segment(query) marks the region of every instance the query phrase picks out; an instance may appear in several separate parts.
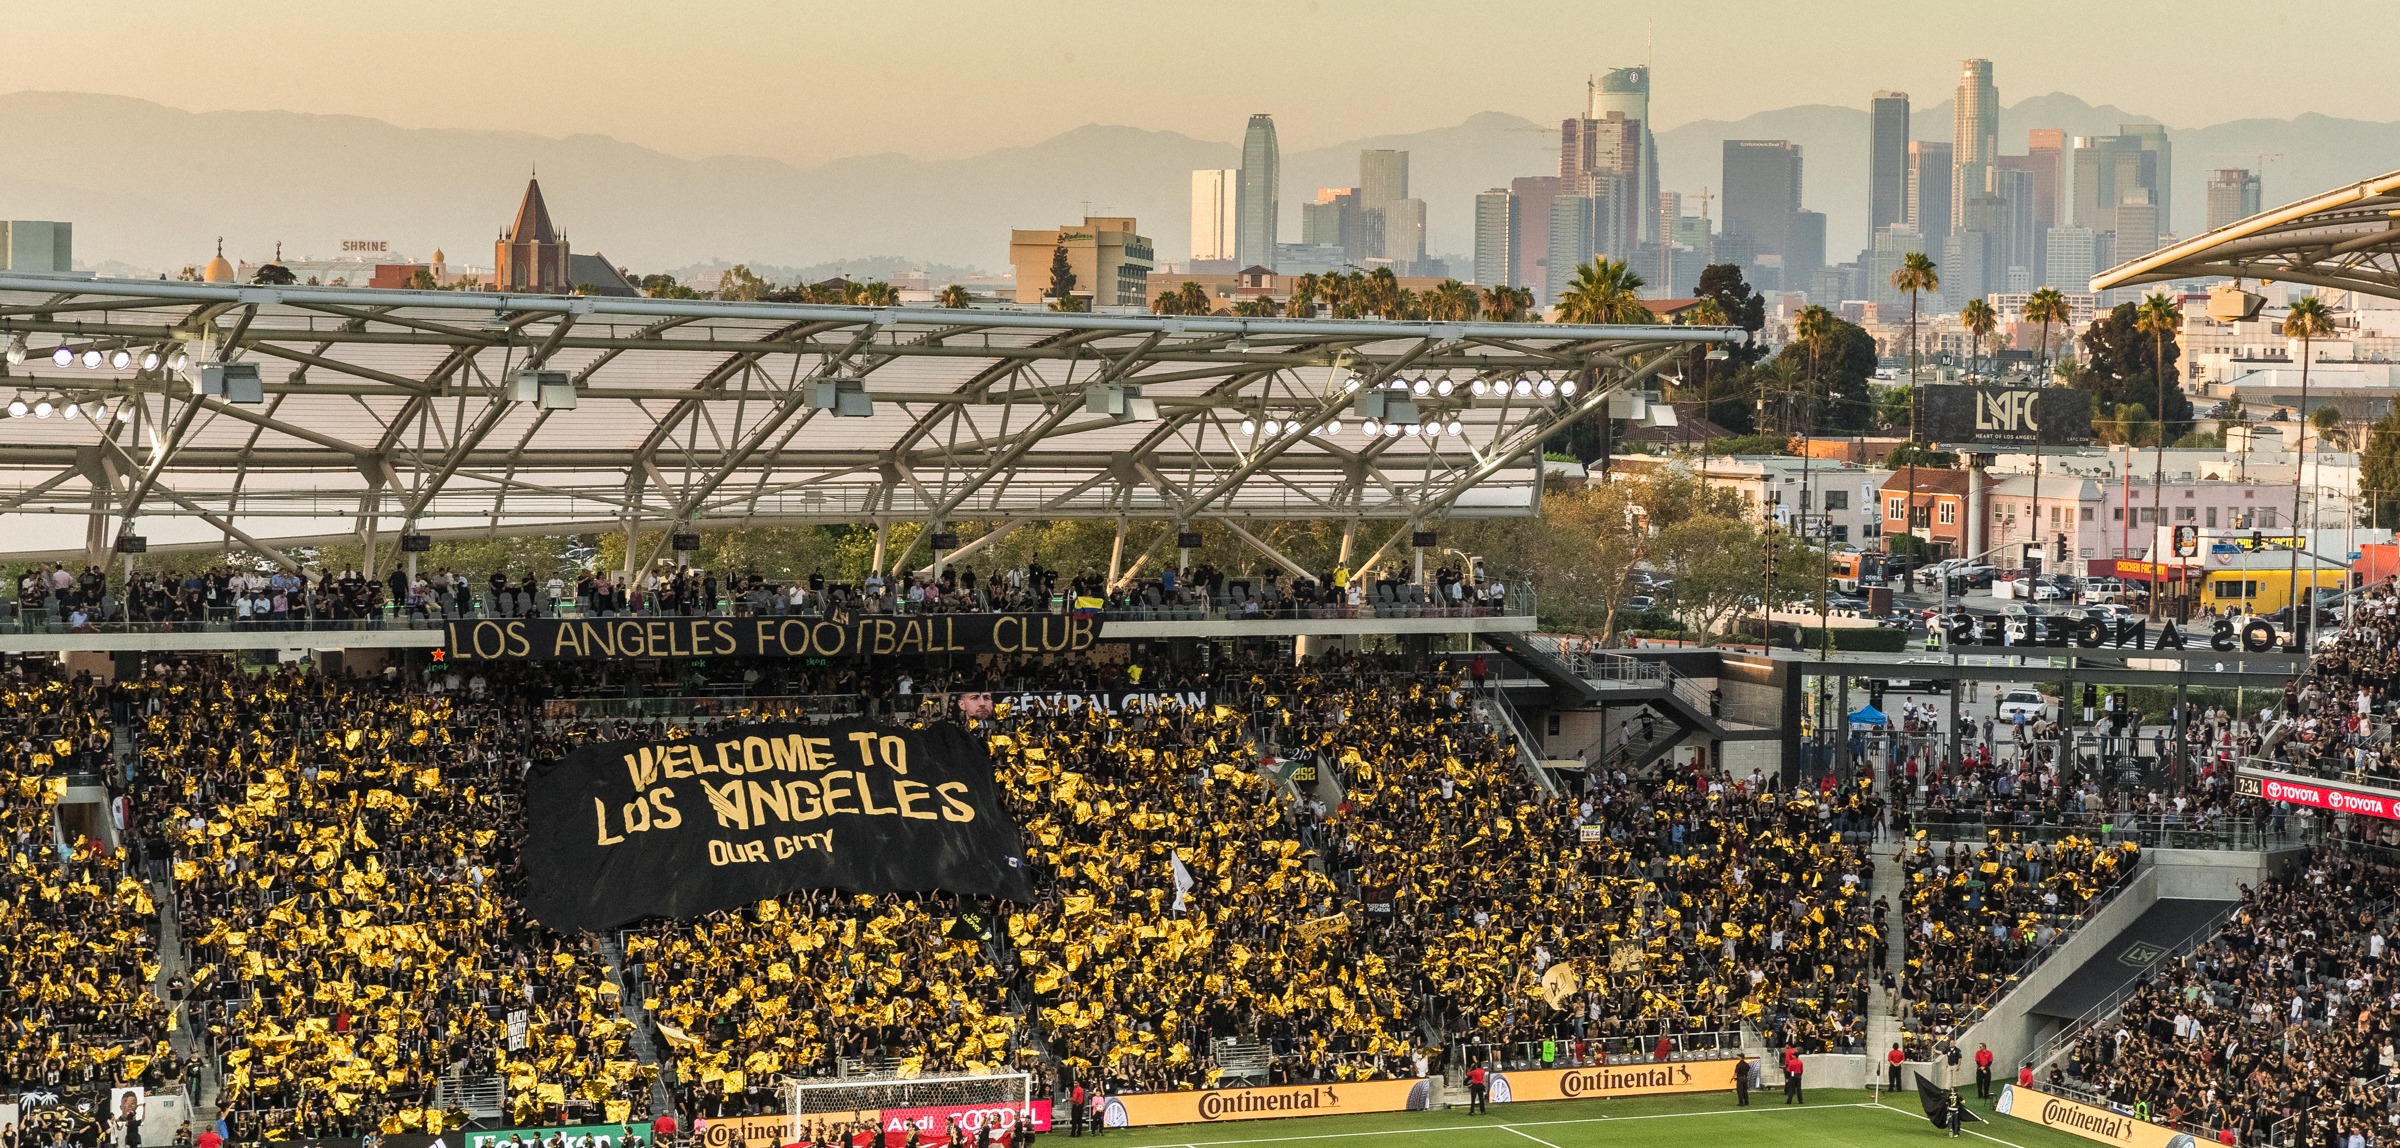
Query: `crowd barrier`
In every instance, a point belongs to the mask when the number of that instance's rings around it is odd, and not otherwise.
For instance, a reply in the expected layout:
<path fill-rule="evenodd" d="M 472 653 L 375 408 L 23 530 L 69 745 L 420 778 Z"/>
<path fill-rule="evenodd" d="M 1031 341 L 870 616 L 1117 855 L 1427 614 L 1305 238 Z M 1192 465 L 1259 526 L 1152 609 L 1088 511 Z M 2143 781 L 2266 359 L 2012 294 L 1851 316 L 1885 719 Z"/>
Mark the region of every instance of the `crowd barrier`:
<path fill-rule="evenodd" d="M 1121 1095 L 1105 1099 L 1103 1121 L 1107 1128 L 1127 1128 L 1310 1116 L 1429 1110 L 1443 1107 L 1442 1083 L 1439 1077 Z M 1736 1059 L 1728 1058 L 1553 1069 L 1524 1069 L 1493 1072 L 1488 1079 L 1490 1103 L 1580 1100 L 1733 1090 Z"/>

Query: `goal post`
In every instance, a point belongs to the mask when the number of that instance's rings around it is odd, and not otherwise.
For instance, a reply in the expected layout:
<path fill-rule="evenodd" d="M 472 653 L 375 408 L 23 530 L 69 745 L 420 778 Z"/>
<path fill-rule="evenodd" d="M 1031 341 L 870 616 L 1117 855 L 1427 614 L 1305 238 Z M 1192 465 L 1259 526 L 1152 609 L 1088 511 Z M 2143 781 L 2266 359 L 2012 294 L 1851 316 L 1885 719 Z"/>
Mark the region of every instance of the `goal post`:
<path fill-rule="evenodd" d="M 948 1121 L 954 1117 L 966 1134 L 988 1125 L 997 1133 L 1012 1129 L 1020 1115 L 1032 1110 L 1031 1074 L 1019 1071 L 972 1075 L 902 1077 L 786 1078 L 784 1088 L 793 1123 L 787 1143 L 803 1143 L 815 1125 L 822 1123 L 852 1123 L 871 1118 L 881 1126 L 888 1144 L 902 1144 L 908 1123 L 918 1125 L 922 1144 L 932 1148 L 945 1144 Z"/>

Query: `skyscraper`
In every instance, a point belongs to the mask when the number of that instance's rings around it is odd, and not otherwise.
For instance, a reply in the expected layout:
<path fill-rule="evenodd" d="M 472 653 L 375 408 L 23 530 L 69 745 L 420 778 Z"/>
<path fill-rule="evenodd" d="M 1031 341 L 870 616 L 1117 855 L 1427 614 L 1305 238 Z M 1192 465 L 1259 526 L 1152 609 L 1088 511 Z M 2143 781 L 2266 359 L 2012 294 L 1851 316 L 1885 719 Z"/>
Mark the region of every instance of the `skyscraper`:
<path fill-rule="evenodd" d="M 2156 250 L 2164 229 L 2161 213 L 2152 192 L 2147 188 L 2124 189 L 2114 215 L 2115 258 L 2120 261 L 2133 259 Z"/>
<path fill-rule="evenodd" d="M 1755 265 L 1781 267 L 1796 217 L 1801 210 L 1802 148 L 1787 140 L 1727 140 L 1723 142 L 1723 220 L 1726 233 L 1747 237 Z"/>
<path fill-rule="evenodd" d="M 1597 252 L 1596 242 L 1602 208 L 1597 197 L 1580 194 L 1560 194 L 1551 199 L 1546 240 L 1545 279 L 1542 296 L 1544 303 L 1555 303 L 1573 281 L 1577 267 L 1593 258 Z"/>
<path fill-rule="evenodd" d="M 1197 169 L 1192 172 L 1191 261 L 1231 261 L 1237 258 L 1238 226 L 1237 197 L 1240 169 Z"/>
<path fill-rule="evenodd" d="M 2079 226 L 2063 226 L 2050 229 L 2046 238 L 2046 260 L 2042 285 L 2055 287 L 2066 292 L 2080 292 L 2089 290 L 2089 281 L 2099 268 L 2096 261 L 2096 236 L 2091 228 Z"/>
<path fill-rule="evenodd" d="M 2121 124 L 2120 137 L 2125 143 L 2150 157 L 2148 175 L 2150 182 L 2146 185 L 2153 194 L 2153 201 L 2157 207 L 2158 230 L 2163 234 L 2173 232 L 2172 163 L 2172 150 L 2165 126 L 2153 123 Z"/>
<path fill-rule="evenodd" d="M 1238 229 L 1236 258 L 1241 267 L 1261 266 L 1273 269 L 1278 230 L 1280 159 L 1276 131 L 1271 115 L 1258 113 L 1249 118 L 1244 140 L 1237 201 Z"/>
<path fill-rule="evenodd" d="M 1910 103 L 1905 92 L 1879 91 L 1870 99 L 1870 230 L 1907 222 L 1908 214 Z"/>
<path fill-rule="evenodd" d="M 2215 169 L 2207 186 L 2206 229 L 2213 230 L 2257 214 L 2262 210 L 2262 184 L 2258 175 L 2245 168 Z"/>
<path fill-rule="evenodd" d="M 1649 114 L 1650 78 L 1647 66 L 1613 69 L 1603 74 L 1587 93 L 1587 118 L 1604 121 L 1612 112 L 1638 124 L 1639 158 L 1629 174 L 1628 197 L 1638 203 L 1655 204 L 1660 193 L 1656 143 Z M 1646 243 L 1659 239 L 1657 221 L 1650 211 L 1633 213 L 1640 217 L 1635 238 Z"/>
<path fill-rule="evenodd" d="M 1367 149 L 1359 153 L 1359 191 L 1363 205 L 1371 209 L 1408 197 L 1409 175 L 1409 152 L 1390 149 Z"/>
<path fill-rule="evenodd" d="M 1513 262 L 1518 229 L 1517 199 L 1508 188 L 1493 188 L 1476 196 L 1473 282 L 1483 286 L 1513 285 Z"/>
<path fill-rule="evenodd" d="M 1565 180 L 1555 176 L 1515 177 L 1509 187 L 1516 202 L 1517 229 L 1515 242 L 1511 244 L 1514 263 L 1511 282 L 1515 285 L 1543 292 L 1547 284 L 1548 230 L 1552 200 L 1564 193 Z"/>
<path fill-rule="evenodd" d="M 1941 250 L 1951 231 L 1954 218 L 1952 190 L 1953 171 L 1952 144 L 1912 140 L 1909 145 L 1909 179 L 1906 223 L 1921 237 L 1927 255 Z"/>
<path fill-rule="evenodd" d="M 2004 161 L 2014 159 L 2034 177 L 2034 209 L 2038 226 L 2045 230 L 2064 221 L 2059 207 L 2065 170 L 2066 136 L 2062 129 L 2031 129 L 2028 133 L 2028 154 L 2023 157 L 2004 157 Z"/>
<path fill-rule="evenodd" d="M 1361 150 L 1358 195 L 1360 211 L 1373 215 L 1373 222 L 1368 225 L 1382 237 L 1379 250 L 1367 253 L 1367 257 L 1389 260 L 1400 274 L 1407 274 L 1411 265 L 1423 259 L 1424 203 L 1409 197 L 1409 152 L 1389 149 Z"/>
<path fill-rule="evenodd" d="M 1954 174 L 1952 190 L 1952 219 L 1963 219 L 1965 199 L 1988 191 L 1988 174 L 1998 157 L 1999 98 L 1993 78 L 1991 61 L 1983 59 L 1968 59 L 1961 64 L 1961 78 L 1954 95 Z"/>

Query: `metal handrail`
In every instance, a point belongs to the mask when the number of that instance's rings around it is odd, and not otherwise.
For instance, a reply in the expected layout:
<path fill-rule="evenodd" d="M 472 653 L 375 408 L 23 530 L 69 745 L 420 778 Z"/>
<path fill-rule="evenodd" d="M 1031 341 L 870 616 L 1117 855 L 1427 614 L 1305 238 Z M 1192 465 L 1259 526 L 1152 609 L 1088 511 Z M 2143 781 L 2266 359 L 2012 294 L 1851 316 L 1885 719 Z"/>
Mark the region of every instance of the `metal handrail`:
<path fill-rule="evenodd" d="M 1512 733 L 1520 765 L 1528 776 L 1549 796 L 1556 797 L 1561 791 L 1532 749 L 1535 743 L 1531 730 L 1509 701 L 1504 690 L 1487 686 L 1481 691 L 1488 701 L 1487 712 L 1497 713 Z"/>
<path fill-rule="evenodd" d="M 2115 1014 L 2143 985 L 2145 979 L 2138 976 L 2109 994 L 2063 1028 L 2029 1058 L 2038 1071 L 2054 1063 L 2057 1058 L 2091 1033 L 2108 1017 Z M 2221 910 L 2151 967 L 2156 968 L 2187 959 L 2202 944 L 2216 937 L 2226 923 L 2241 907 L 2241 902 L 2235 902 Z"/>

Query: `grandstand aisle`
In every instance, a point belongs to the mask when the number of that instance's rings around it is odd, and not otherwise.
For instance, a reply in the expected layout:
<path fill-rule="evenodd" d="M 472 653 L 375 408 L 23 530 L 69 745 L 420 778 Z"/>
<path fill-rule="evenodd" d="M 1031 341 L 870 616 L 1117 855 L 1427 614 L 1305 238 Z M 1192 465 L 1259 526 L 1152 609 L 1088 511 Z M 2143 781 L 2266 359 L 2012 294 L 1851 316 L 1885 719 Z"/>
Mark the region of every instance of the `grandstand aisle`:
<path fill-rule="evenodd" d="M 1895 1041 L 1903 1039 L 1904 1031 L 1899 1012 L 1899 995 L 1881 988 L 1885 976 L 1896 983 L 1906 975 L 1906 950 L 1911 938 L 1897 907 L 1906 904 L 1906 868 L 1901 859 L 1899 846 L 1891 857 L 1879 857 L 1868 891 L 1868 903 L 1895 906 L 1885 922 L 1886 958 L 1882 967 L 1874 971 L 1877 983 L 1869 993 L 1866 1046 L 1871 1070 L 1880 1066 L 1885 1053 Z"/>

